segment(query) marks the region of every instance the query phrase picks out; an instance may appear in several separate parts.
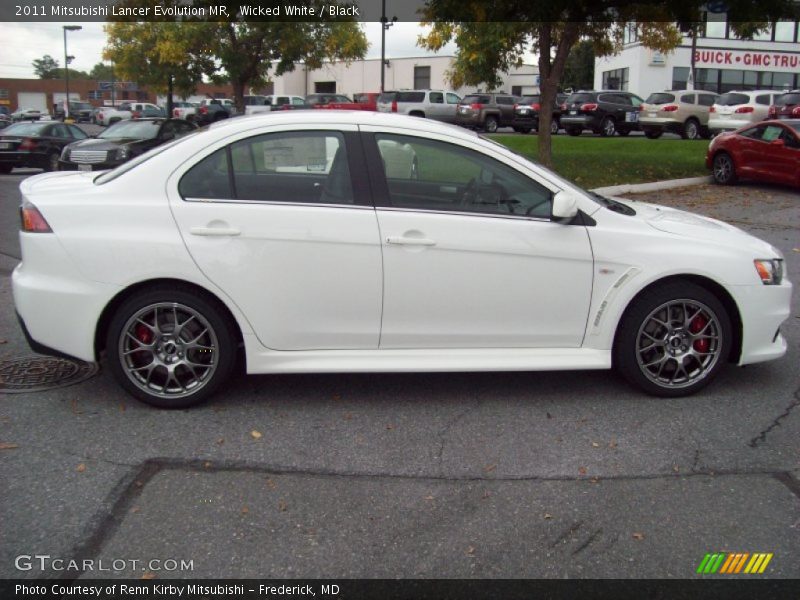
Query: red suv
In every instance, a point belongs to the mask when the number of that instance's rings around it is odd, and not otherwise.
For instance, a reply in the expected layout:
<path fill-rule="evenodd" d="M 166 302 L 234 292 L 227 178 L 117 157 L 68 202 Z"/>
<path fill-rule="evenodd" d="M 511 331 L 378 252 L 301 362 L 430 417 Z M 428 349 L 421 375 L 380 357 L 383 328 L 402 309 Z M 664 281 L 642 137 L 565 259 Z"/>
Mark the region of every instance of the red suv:
<path fill-rule="evenodd" d="M 800 118 L 800 90 L 795 90 L 777 97 L 774 104 L 769 108 L 768 114 L 768 118 L 773 119 L 781 119 Z"/>

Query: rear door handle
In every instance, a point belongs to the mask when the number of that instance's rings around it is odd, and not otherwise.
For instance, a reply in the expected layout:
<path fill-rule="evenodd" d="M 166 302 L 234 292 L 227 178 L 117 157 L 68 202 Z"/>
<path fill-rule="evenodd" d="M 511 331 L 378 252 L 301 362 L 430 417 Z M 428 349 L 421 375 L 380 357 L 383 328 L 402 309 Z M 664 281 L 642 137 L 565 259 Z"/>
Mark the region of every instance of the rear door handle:
<path fill-rule="evenodd" d="M 189 230 L 192 235 L 203 236 L 238 236 L 242 233 L 239 229 L 227 227 L 194 227 Z"/>
<path fill-rule="evenodd" d="M 386 240 L 387 244 L 403 245 L 432 246 L 436 245 L 435 241 L 431 239 L 399 236 L 389 236 Z"/>

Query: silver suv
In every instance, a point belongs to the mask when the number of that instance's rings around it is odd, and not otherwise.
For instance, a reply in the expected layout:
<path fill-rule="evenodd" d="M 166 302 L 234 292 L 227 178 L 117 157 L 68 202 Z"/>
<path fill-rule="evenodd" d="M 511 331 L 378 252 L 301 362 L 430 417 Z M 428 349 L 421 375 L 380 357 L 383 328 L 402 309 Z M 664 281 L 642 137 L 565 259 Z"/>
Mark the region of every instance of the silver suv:
<path fill-rule="evenodd" d="M 659 137 L 665 132 L 675 133 L 686 139 L 694 140 L 702 137 L 708 139 L 710 135 L 708 125 L 710 108 L 718 97 L 716 93 L 703 91 L 677 91 L 670 90 L 651 94 L 640 107 L 639 123 L 642 130 L 649 139 L 655 139 Z"/>
<path fill-rule="evenodd" d="M 444 90 L 401 90 L 381 93 L 377 101 L 377 112 L 389 112 L 433 119 L 450 123 L 454 123 L 456 119 L 456 111 L 461 99 L 455 92 Z"/>

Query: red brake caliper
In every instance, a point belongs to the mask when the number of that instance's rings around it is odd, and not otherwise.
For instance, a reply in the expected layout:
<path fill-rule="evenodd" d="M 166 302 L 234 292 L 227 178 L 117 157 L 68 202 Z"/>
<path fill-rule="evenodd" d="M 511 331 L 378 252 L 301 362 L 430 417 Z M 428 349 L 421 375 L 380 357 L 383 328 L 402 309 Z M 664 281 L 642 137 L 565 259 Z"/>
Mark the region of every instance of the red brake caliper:
<path fill-rule="evenodd" d="M 702 314 L 698 314 L 693 320 L 689 328 L 690 332 L 694 334 L 698 334 L 705 328 L 708 323 L 708 319 Z M 710 342 L 708 338 L 694 340 L 693 347 L 695 351 L 703 353 L 708 352 L 710 346 Z"/>
<path fill-rule="evenodd" d="M 135 333 L 138 340 L 144 344 L 150 344 L 153 339 L 153 333 L 149 328 L 144 325 L 140 323 L 136 327 Z"/>

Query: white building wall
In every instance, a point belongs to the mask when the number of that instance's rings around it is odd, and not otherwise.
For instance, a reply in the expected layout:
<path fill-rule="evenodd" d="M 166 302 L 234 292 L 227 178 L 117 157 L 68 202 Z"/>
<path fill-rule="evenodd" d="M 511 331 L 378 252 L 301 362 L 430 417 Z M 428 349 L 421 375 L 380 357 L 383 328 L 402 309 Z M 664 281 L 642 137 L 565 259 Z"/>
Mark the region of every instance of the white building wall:
<path fill-rule="evenodd" d="M 349 63 L 341 62 L 326 63 L 319 69 L 307 71 L 299 64 L 295 71 L 273 78 L 275 93 L 302 95 L 315 93 L 315 82 L 336 82 L 336 92 L 350 96 L 354 93 L 376 91 L 380 90 L 380 59 L 368 59 Z M 430 88 L 435 89 L 450 89 L 447 79 L 447 73 L 454 60 L 452 56 L 391 58 L 385 70 L 385 90 L 414 89 L 414 69 L 418 66 L 430 66 Z M 538 87 L 538 69 L 532 65 L 524 65 L 503 76 L 504 82 L 500 89 L 510 93 L 512 85 L 522 86 L 525 92 L 534 92 Z M 463 87 L 454 91 L 462 95 L 469 92 L 476 91 L 477 87 Z"/>
<path fill-rule="evenodd" d="M 800 73 L 800 43 L 795 43 L 709 38 L 697 38 L 697 50 L 702 58 L 695 63 L 697 68 L 707 68 L 773 72 Z M 620 54 L 595 59 L 594 89 L 602 89 L 602 72 L 629 67 L 629 91 L 645 97 L 651 93 L 672 88 L 673 67 L 691 67 L 691 41 L 688 37 L 683 40 L 682 45 L 665 55 L 659 55 L 664 63 L 652 59 L 660 54 L 644 47 L 638 42 L 625 47 Z M 757 60 L 762 64 L 754 64 Z"/>

